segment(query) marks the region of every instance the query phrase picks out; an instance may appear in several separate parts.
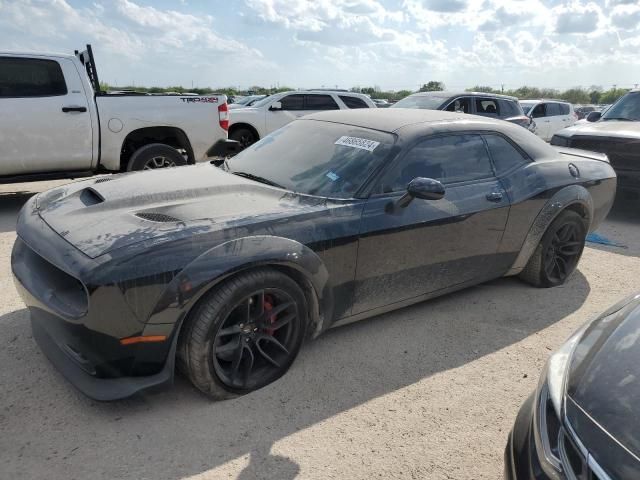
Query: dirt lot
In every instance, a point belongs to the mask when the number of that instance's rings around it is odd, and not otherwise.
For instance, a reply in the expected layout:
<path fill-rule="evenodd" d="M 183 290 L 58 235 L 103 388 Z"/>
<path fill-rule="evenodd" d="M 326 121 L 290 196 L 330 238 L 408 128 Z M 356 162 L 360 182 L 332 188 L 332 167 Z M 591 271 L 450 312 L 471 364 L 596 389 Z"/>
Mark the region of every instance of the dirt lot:
<path fill-rule="evenodd" d="M 503 279 L 442 298 L 334 330 L 306 346 L 290 372 L 278 382 L 244 398 L 211 404 L 179 377 L 173 390 L 111 404 L 94 403 L 75 391 L 49 364 L 31 338 L 28 315 L 12 284 L 9 265 L 16 213 L 31 193 L 55 186 L 55 182 L 0 186 L 0 477 L 10 479 L 173 479 L 264 478 L 273 480 L 347 478 L 494 479 L 502 477 L 504 444 L 519 405 L 535 387 L 545 359 L 575 328 L 613 303 L 640 288 L 640 216 L 637 204 L 621 199 L 599 233 L 628 248 L 593 245 L 586 250 L 578 271 L 564 287 L 539 291 L 512 279 Z"/>

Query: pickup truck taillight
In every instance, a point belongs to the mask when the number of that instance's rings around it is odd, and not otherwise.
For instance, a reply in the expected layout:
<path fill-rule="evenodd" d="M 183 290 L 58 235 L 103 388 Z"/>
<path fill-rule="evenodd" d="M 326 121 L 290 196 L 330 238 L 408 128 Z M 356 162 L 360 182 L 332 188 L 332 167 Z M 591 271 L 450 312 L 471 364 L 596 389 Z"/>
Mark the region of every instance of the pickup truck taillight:
<path fill-rule="evenodd" d="M 226 131 L 228 131 L 229 125 L 229 111 L 227 103 L 225 103 L 218 106 L 219 119 L 219 123 L 221 128 Z"/>

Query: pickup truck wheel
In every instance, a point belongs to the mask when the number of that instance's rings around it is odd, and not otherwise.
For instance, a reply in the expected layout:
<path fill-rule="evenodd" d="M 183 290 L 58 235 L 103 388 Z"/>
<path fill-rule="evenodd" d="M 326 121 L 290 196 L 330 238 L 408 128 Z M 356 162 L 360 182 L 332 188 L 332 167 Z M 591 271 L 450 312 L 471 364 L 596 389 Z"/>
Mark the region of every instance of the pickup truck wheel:
<path fill-rule="evenodd" d="M 228 137 L 233 140 L 238 141 L 243 149 L 246 148 L 254 143 L 258 140 L 254 132 L 249 129 L 245 128 L 238 128 L 232 132 Z"/>
<path fill-rule="evenodd" d="M 164 144 L 157 143 L 143 146 L 134 152 L 129 161 L 127 167 L 127 171 L 147 170 L 172 167 L 186 165 L 187 161 L 182 154 L 172 147 Z"/>

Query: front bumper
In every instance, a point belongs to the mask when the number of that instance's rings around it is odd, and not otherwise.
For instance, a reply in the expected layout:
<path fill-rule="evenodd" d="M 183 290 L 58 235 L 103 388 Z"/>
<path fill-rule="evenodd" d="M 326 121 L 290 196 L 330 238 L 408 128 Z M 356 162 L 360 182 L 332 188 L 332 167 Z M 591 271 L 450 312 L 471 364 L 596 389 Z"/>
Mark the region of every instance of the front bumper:
<path fill-rule="evenodd" d="M 76 249 L 50 228 L 35 212 L 33 201 L 28 201 L 19 217 L 17 230 L 18 234 L 12 253 L 11 262 L 15 285 L 30 313 L 34 338 L 47 357 L 75 387 L 91 398 L 104 401 L 120 399 L 141 391 L 165 385 L 172 382 L 178 329 L 175 324 L 148 325 L 140 321 L 128 305 L 118 285 L 113 283 L 97 285 L 91 281 L 91 273 L 103 267 Z M 167 340 L 157 343 L 123 344 L 120 339 L 140 335 L 163 335 Z"/>

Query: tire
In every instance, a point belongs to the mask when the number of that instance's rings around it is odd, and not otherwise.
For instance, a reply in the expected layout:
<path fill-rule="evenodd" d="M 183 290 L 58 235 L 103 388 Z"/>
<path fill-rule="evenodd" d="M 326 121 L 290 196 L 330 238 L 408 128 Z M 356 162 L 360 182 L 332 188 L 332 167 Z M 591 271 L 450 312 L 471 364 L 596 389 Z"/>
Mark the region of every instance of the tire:
<path fill-rule="evenodd" d="M 519 275 L 521 279 L 534 286 L 541 288 L 548 288 L 564 284 L 576 268 L 584 248 L 587 231 L 587 226 L 584 219 L 576 212 L 569 210 L 565 210 L 558 215 L 547 229 L 524 269 Z"/>
<path fill-rule="evenodd" d="M 251 129 L 242 127 L 234 130 L 229 136 L 230 139 L 237 141 L 241 144 L 242 149 L 246 148 L 259 140 L 257 136 Z"/>
<path fill-rule="evenodd" d="M 167 168 L 177 166 L 182 166 L 188 164 L 183 155 L 174 148 L 165 144 L 155 143 L 141 147 L 134 152 L 129 161 L 127 167 L 127 171 L 131 171 L 148 170 L 160 168 Z"/>
<path fill-rule="evenodd" d="M 263 387 L 284 375 L 295 360 L 306 334 L 307 323 L 307 307 L 304 294 L 296 282 L 286 275 L 274 269 L 261 268 L 232 277 L 213 289 L 199 302 L 181 333 L 178 354 L 181 358 L 178 363 L 196 388 L 212 399 L 221 400 L 245 394 Z"/>

